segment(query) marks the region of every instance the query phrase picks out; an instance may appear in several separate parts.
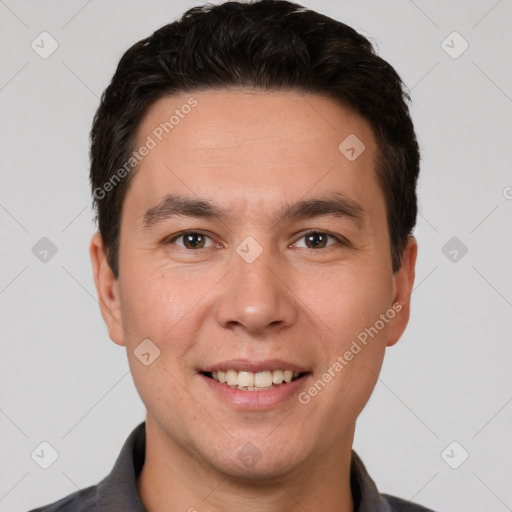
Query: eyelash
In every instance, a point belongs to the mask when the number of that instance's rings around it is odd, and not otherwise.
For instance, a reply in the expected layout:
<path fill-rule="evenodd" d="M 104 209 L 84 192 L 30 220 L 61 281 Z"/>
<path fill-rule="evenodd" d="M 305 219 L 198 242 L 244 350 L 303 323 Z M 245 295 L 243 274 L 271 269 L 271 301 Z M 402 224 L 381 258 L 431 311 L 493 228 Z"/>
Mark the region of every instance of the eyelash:
<path fill-rule="evenodd" d="M 325 231 L 312 229 L 305 232 L 304 231 L 301 235 L 297 240 L 302 239 L 311 234 L 317 234 L 326 235 L 334 239 L 343 246 L 348 246 L 349 242 L 341 236 L 332 234 L 332 233 Z M 187 231 L 183 231 L 165 239 L 164 244 L 168 245 L 172 243 L 186 235 L 191 234 L 198 234 L 206 237 L 211 240 L 211 237 L 207 234 L 201 231 L 193 230 L 189 230 Z M 202 249 L 207 249 L 210 247 L 195 249 L 189 249 L 185 247 L 180 247 L 184 250 L 188 252 L 197 252 Z M 337 244 L 332 244 L 326 247 L 318 249 L 310 248 L 305 248 L 313 251 L 318 251 L 322 249 L 327 249 L 336 245 Z"/>

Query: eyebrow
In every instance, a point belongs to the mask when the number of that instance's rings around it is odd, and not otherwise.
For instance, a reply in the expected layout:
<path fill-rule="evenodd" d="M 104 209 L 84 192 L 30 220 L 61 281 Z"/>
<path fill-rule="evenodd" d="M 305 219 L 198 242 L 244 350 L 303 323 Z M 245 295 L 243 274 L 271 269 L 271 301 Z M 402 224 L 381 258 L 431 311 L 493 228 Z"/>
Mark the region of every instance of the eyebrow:
<path fill-rule="evenodd" d="M 364 223 L 365 212 L 360 204 L 340 193 L 335 193 L 328 197 L 320 197 L 303 200 L 293 203 L 285 203 L 273 218 L 273 224 L 289 220 L 297 220 L 322 216 L 333 216 L 339 218 L 346 218 L 355 222 L 358 228 L 362 227 Z M 143 228 L 147 230 L 174 217 L 181 216 L 200 218 L 218 219 L 224 222 L 228 222 L 237 216 L 234 212 L 209 200 L 171 194 L 165 196 L 157 205 L 147 210 L 143 217 Z"/>

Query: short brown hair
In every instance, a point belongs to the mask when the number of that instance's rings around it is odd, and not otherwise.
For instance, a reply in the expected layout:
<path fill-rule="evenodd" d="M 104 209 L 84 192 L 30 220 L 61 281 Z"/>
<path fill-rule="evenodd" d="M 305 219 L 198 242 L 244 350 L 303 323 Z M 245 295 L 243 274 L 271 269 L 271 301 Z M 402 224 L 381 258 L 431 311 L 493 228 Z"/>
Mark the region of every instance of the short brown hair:
<path fill-rule="evenodd" d="M 376 54 L 369 40 L 345 24 L 286 0 L 260 0 L 249 3 L 231 1 L 215 6 L 208 4 L 189 9 L 179 20 L 161 27 L 150 36 L 136 43 L 125 52 L 109 85 L 104 92 L 92 125 L 90 154 L 91 164 L 90 177 L 97 220 L 110 267 L 117 279 L 120 225 L 123 201 L 134 172 L 130 172 L 118 183 L 113 181 L 133 152 L 138 128 L 149 107 L 161 97 L 178 93 L 233 87 L 254 87 L 272 90 L 289 90 L 327 95 L 365 118 L 371 125 L 378 147 L 377 175 L 385 197 L 389 230 L 393 273 L 399 269 L 407 238 L 415 226 L 417 213 L 416 183 L 419 173 L 419 149 L 406 100 L 411 101 L 399 76 L 392 66 Z M 105 183 L 111 184 L 105 194 Z"/>

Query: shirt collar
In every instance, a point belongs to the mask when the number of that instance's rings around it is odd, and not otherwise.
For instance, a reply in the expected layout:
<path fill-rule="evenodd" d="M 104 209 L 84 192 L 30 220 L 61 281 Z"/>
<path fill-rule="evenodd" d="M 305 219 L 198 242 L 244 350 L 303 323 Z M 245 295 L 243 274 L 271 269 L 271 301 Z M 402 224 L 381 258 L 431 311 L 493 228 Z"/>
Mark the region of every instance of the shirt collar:
<path fill-rule="evenodd" d="M 146 439 L 145 422 L 141 422 L 131 433 L 125 442 L 110 474 L 98 484 L 96 498 L 99 512 L 121 511 L 126 512 L 146 512 L 138 494 L 137 479 L 144 465 Z M 392 512 L 388 502 L 380 495 L 374 482 L 369 475 L 363 463 L 355 451 L 352 451 L 351 468 L 351 490 L 353 495 L 355 512 Z"/>
<path fill-rule="evenodd" d="M 110 474 L 106 477 L 98 484 L 96 499 L 98 512 L 146 512 L 139 496 L 137 486 L 137 478 L 144 464 L 146 439 L 145 422 L 143 422 L 134 429 L 126 440 Z"/>
<path fill-rule="evenodd" d="M 368 473 L 362 461 L 354 450 L 352 450 L 350 483 L 354 502 L 354 512 L 392 512 L 389 504 L 385 498 L 380 494 L 375 483 Z"/>

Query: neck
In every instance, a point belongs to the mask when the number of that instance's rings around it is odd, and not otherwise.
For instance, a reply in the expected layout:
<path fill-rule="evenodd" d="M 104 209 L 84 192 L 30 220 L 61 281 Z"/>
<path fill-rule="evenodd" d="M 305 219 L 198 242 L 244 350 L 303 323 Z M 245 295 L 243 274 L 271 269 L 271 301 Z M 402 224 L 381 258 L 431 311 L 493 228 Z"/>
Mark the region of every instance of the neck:
<path fill-rule="evenodd" d="M 206 462 L 201 460 L 173 441 L 148 417 L 146 421 L 146 448 L 145 461 L 137 482 L 138 491 L 145 509 L 149 512 L 238 512 L 242 510 L 249 512 L 265 510 L 269 512 L 294 512 L 298 510 L 322 510 L 328 512 L 353 512 L 354 508 L 350 485 L 350 467 L 353 432 L 326 453 L 312 461 L 305 461 L 301 468 L 295 468 L 287 473 L 256 482 L 242 479 L 218 471 Z"/>

